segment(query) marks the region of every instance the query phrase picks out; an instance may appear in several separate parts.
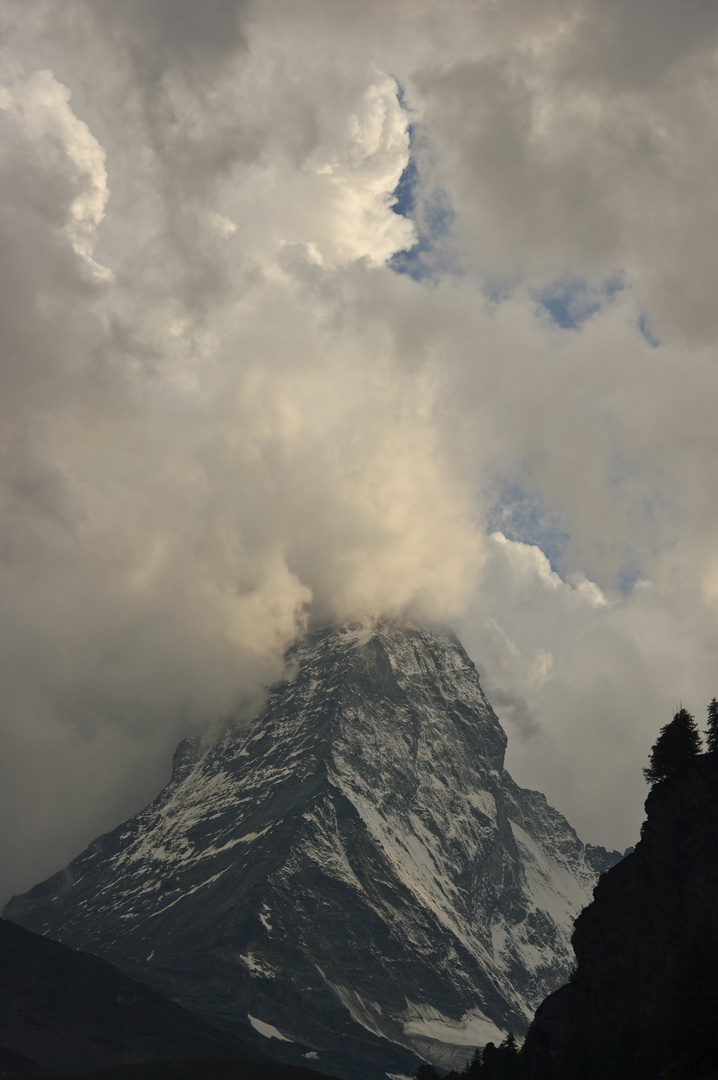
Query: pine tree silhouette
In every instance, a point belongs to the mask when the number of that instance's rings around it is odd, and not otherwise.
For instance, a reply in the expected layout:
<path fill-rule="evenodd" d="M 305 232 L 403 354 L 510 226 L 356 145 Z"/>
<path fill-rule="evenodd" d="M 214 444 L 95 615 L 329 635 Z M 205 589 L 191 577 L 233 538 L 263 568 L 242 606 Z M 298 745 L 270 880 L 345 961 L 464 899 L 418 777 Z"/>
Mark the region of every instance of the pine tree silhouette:
<path fill-rule="evenodd" d="M 682 708 L 675 715 L 673 720 L 662 728 L 658 738 L 651 751 L 649 765 L 643 769 L 646 780 L 653 785 L 674 775 L 701 752 L 701 739 L 694 718 L 687 710 Z"/>
<path fill-rule="evenodd" d="M 416 1080 L 440 1080 L 440 1075 L 432 1065 L 426 1062 L 422 1062 L 415 1073 Z"/>
<path fill-rule="evenodd" d="M 707 751 L 710 754 L 714 754 L 718 755 L 718 702 L 714 696 L 707 708 L 708 716 L 706 735 Z"/>

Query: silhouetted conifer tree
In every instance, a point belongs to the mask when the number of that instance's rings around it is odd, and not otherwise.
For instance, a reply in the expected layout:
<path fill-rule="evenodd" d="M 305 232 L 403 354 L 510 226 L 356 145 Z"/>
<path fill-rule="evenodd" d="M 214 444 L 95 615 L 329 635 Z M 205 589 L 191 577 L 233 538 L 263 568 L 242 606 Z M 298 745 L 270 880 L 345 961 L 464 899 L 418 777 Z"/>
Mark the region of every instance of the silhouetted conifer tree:
<path fill-rule="evenodd" d="M 499 1059 L 500 1067 L 499 1076 L 501 1080 L 519 1080 L 520 1073 L 519 1050 L 516 1040 L 512 1032 L 509 1032 L 497 1049 L 497 1055 Z"/>
<path fill-rule="evenodd" d="M 416 1080 L 441 1080 L 440 1075 L 433 1066 L 426 1062 L 422 1062 L 415 1074 Z"/>
<path fill-rule="evenodd" d="M 482 1073 L 482 1056 L 480 1050 L 477 1048 L 474 1053 L 470 1062 L 467 1066 L 464 1072 L 465 1080 L 480 1080 Z"/>
<path fill-rule="evenodd" d="M 675 774 L 701 752 L 701 740 L 694 718 L 687 710 L 682 708 L 675 715 L 673 720 L 662 728 L 658 738 L 651 751 L 649 765 L 644 768 L 644 776 L 649 783 L 655 784 Z"/>
<path fill-rule="evenodd" d="M 496 1045 L 492 1042 L 488 1042 L 484 1048 L 481 1057 L 481 1074 L 482 1080 L 498 1080 L 499 1074 L 498 1070 L 497 1051 Z"/>
<path fill-rule="evenodd" d="M 707 747 L 708 753 L 718 755 L 718 702 L 714 696 L 707 708 L 708 716 L 706 735 Z"/>
<path fill-rule="evenodd" d="M 518 1080 L 521 1076 L 521 1063 L 519 1057 L 519 1049 L 513 1033 L 509 1033 L 498 1047 L 491 1042 L 487 1043 L 481 1056 L 481 1067 L 479 1075 L 482 1080 Z"/>

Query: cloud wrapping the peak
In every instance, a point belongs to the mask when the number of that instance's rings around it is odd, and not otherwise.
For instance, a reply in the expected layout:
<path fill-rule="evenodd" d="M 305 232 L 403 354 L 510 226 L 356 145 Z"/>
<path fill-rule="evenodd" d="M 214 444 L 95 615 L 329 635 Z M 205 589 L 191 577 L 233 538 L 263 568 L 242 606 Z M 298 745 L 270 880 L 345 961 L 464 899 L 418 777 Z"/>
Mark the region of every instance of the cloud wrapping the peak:
<path fill-rule="evenodd" d="M 178 737 L 233 712 L 249 715 L 282 667 L 284 650 L 312 623 L 404 613 L 454 623 L 477 663 L 510 736 L 509 764 L 521 782 L 541 788 L 589 840 L 621 845 L 636 839 L 643 795 L 640 769 L 655 732 L 681 698 L 698 713 L 713 694 L 718 608 L 714 330 L 718 267 L 709 223 L 715 218 L 716 20 L 711 5 L 669 3 L 505 0 L 495 3 L 288 3 L 0 0 L 5 18 L 0 96 L 0 561 L 3 811 L 22 826 L 4 836 L 0 855 L 10 889 L 27 887 L 157 793 Z M 412 195 L 396 204 L 401 179 Z"/>

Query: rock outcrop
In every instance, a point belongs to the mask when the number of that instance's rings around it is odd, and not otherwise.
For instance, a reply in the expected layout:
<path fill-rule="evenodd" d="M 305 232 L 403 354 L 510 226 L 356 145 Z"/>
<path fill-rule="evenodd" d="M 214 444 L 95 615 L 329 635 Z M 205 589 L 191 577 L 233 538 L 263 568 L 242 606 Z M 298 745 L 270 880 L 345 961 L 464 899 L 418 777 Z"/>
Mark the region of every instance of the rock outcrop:
<path fill-rule="evenodd" d="M 654 786 L 646 802 L 647 817 L 636 850 L 600 878 L 591 904 L 577 918 L 573 940 L 577 964 L 569 984 L 550 996 L 538 1010 L 523 1051 L 531 1077 L 631 1080 L 659 1077 L 694 1080 L 718 1075 L 718 795 L 718 767 L 713 758 L 704 754 L 675 776 Z"/>

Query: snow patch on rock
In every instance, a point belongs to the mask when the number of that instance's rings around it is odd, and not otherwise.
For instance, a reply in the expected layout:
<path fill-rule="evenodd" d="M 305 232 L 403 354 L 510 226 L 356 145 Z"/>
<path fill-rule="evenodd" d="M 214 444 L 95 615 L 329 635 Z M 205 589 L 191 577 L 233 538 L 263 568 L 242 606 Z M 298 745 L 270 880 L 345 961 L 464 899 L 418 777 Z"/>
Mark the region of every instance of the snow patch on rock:
<path fill-rule="evenodd" d="M 258 1019 L 247 1013 L 247 1017 L 251 1025 L 258 1033 L 267 1038 L 287 1042 L 293 1042 L 295 1041 L 282 1034 L 277 1028 L 272 1025 Z"/>

